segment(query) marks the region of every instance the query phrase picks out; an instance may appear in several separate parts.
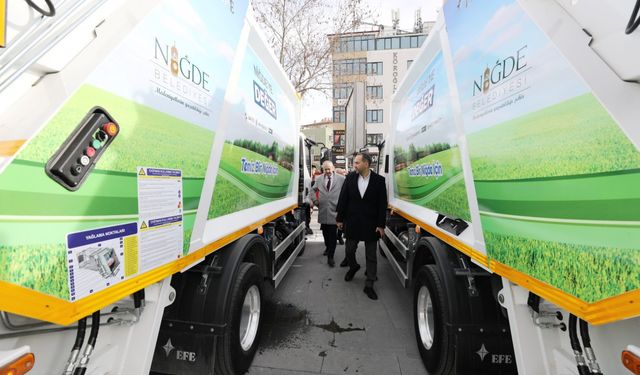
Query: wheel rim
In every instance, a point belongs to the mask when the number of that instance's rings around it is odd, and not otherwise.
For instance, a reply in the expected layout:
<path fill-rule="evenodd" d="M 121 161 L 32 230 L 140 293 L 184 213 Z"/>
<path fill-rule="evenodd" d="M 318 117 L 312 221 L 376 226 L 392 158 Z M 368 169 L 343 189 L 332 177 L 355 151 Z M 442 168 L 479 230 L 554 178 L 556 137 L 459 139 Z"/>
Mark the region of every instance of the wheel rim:
<path fill-rule="evenodd" d="M 261 312 L 260 295 L 259 289 L 256 285 L 252 285 L 248 290 L 244 299 L 240 324 L 240 343 L 243 350 L 248 351 L 252 346 L 255 340 L 258 330 Z"/>
<path fill-rule="evenodd" d="M 434 338 L 434 331 L 435 325 L 432 299 L 429 291 L 426 286 L 422 286 L 418 292 L 417 311 L 419 332 L 421 341 L 425 348 L 428 350 L 433 346 Z"/>

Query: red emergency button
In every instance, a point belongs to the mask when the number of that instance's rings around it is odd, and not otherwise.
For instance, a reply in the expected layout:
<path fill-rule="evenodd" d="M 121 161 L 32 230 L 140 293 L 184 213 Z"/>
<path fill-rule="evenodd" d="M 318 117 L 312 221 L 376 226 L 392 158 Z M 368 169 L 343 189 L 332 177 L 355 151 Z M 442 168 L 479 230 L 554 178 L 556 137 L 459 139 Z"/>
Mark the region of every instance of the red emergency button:
<path fill-rule="evenodd" d="M 94 156 L 96 152 L 96 150 L 92 147 L 87 147 L 85 151 L 86 156 L 88 156 L 90 158 Z"/>
<path fill-rule="evenodd" d="M 102 130 L 109 136 L 111 137 L 115 136 L 118 132 L 118 128 L 116 124 L 112 122 L 108 122 L 102 126 Z"/>

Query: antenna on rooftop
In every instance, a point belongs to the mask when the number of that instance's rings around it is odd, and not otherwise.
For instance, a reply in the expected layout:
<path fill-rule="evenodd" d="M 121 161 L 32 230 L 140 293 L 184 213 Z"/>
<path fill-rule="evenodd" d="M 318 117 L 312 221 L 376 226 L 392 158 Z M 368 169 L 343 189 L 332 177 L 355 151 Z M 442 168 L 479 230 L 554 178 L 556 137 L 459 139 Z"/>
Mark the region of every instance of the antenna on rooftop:
<path fill-rule="evenodd" d="M 421 10 L 419 7 L 415 12 L 415 19 L 414 28 L 414 32 L 418 33 L 422 33 L 423 31 L 423 24 L 421 16 Z"/>
<path fill-rule="evenodd" d="M 395 31 L 398 27 L 399 23 L 399 9 L 392 9 L 392 27 Z"/>

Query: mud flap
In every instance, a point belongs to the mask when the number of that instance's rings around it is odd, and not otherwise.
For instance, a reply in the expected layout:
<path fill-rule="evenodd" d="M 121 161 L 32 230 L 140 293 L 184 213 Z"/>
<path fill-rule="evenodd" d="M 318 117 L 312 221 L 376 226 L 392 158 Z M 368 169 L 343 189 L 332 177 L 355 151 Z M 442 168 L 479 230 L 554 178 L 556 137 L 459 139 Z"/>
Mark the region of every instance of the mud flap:
<path fill-rule="evenodd" d="M 150 374 L 165 375 L 214 374 L 215 347 L 218 336 L 223 333 L 224 327 L 219 325 L 207 324 L 165 319 L 162 323 L 155 350 Z"/>
<path fill-rule="evenodd" d="M 457 350 L 456 369 L 455 373 L 459 375 L 476 375 L 481 374 L 504 375 L 514 375 L 518 373 L 513 348 L 511 335 L 508 325 L 483 326 L 481 325 L 460 325 L 452 327 L 455 332 Z"/>

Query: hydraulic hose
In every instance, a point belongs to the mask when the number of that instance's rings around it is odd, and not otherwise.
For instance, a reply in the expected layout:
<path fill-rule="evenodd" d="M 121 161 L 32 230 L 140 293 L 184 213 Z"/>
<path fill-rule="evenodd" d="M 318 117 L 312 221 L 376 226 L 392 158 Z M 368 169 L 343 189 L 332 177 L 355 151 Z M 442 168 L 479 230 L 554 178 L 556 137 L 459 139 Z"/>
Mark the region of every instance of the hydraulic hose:
<path fill-rule="evenodd" d="M 81 319 L 78 323 L 78 328 L 76 338 L 74 345 L 72 349 L 75 350 L 80 350 L 83 344 L 86 330 L 86 317 Z"/>
<path fill-rule="evenodd" d="M 639 25 L 640 27 L 640 18 L 638 18 L 638 12 L 640 8 L 640 0 L 636 0 L 633 10 L 627 25 L 625 31 L 626 34 L 630 34 L 636 30 Z"/>
<path fill-rule="evenodd" d="M 88 341 L 88 345 L 95 347 L 99 330 L 100 324 L 100 311 L 97 311 L 92 314 L 92 324 L 90 334 Z"/>
<path fill-rule="evenodd" d="M 136 322 L 140 319 L 142 311 L 143 306 L 144 308 L 145 300 L 145 290 L 144 288 L 140 290 L 135 292 L 134 292 L 133 296 L 134 304 L 134 313 L 136 321 Z"/>
<path fill-rule="evenodd" d="M 145 291 L 146 290 L 142 289 L 141 290 L 134 292 L 133 297 L 134 302 L 134 306 L 135 308 L 139 308 L 143 306 L 145 298 Z"/>
<path fill-rule="evenodd" d="M 586 363 L 582 353 L 582 348 L 578 339 L 577 332 L 577 318 L 574 314 L 570 314 L 569 319 L 569 334 L 570 338 L 571 346 L 573 350 L 577 365 L 579 375 L 591 375 L 589 368 Z"/>
<path fill-rule="evenodd" d="M 65 367 L 64 375 L 69 375 L 73 374 L 75 367 L 76 362 L 80 353 L 84 340 L 86 329 L 86 318 L 82 318 L 78 323 L 76 338 L 69 358 Z"/>
<path fill-rule="evenodd" d="M 587 359 L 589 368 L 591 373 L 599 375 L 602 374 L 601 370 L 597 362 L 595 354 L 591 346 L 591 344 L 588 325 L 585 321 L 581 319 L 579 323 L 579 327 L 585 354 Z"/>
<path fill-rule="evenodd" d="M 53 4 L 51 0 L 44 0 L 47 5 L 48 9 L 49 10 L 45 10 L 40 7 L 31 0 L 25 0 L 28 5 L 43 16 L 47 17 L 51 17 L 55 16 L 56 12 L 55 6 Z"/>
<path fill-rule="evenodd" d="M 74 371 L 73 375 L 84 375 L 87 369 L 87 365 L 96 343 L 99 331 L 100 321 L 100 311 L 98 310 L 92 314 L 92 324 L 90 333 L 88 341 L 83 355 L 78 366 Z"/>

